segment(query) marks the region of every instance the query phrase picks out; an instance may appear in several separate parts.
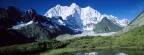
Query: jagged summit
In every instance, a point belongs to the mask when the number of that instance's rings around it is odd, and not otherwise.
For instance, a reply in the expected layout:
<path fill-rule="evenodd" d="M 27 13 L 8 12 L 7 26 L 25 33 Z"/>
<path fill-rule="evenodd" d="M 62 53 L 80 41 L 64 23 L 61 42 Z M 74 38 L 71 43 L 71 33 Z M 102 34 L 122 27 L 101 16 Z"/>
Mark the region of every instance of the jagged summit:
<path fill-rule="evenodd" d="M 110 20 L 115 24 L 121 27 L 124 27 L 128 25 L 129 21 L 130 20 L 125 19 L 123 20 L 119 20 L 118 17 L 111 15 L 102 14 L 98 11 L 89 6 L 88 6 L 84 8 L 82 8 L 75 3 L 73 3 L 69 6 L 65 6 L 57 5 L 54 7 L 50 9 L 46 12 L 44 16 L 49 17 L 57 16 L 61 16 L 64 21 L 66 21 L 66 23 L 64 22 L 62 22 L 69 26 L 74 25 L 76 25 L 74 29 L 77 28 L 77 29 L 88 30 L 93 30 L 93 29 L 98 22 L 102 22 L 100 21 L 105 17 L 106 17 Z"/>
<path fill-rule="evenodd" d="M 37 13 L 33 8 L 29 8 L 31 9 L 27 10 L 27 12 L 32 13 Z"/>
<path fill-rule="evenodd" d="M 72 7 L 76 7 L 79 6 L 75 3 L 73 3 L 69 6 Z"/>

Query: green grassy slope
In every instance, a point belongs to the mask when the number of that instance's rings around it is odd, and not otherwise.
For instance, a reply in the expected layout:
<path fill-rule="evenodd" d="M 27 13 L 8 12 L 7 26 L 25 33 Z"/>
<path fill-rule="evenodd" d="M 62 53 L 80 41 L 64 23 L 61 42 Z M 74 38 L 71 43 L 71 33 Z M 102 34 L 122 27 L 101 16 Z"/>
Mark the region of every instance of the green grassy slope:
<path fill-rule="evenodd" d="M 103 50 L 109 49 L 111 48 L 115 50 L 118 49 L 128 49 L 125 51 L 129 50 L 127 51 L 134 50 L 141 50 L 138 52 L 127 52 L 134 55 L 143 54 L 144 54 L 143 52 L 144 50 L 144 33 L 143 35 L 144 31 L 144 25 L 142 26 L 141 26 L 130 31 L 129 31 L 126 33 L 120 36 L 110 37 L 105 37 L 99 36 L 95 37 L 89 36 L 81 37 L 68 40 L 64 41 L 68 43 L 68 44 L 65 48 L 57 49 L 49 51 L 48 51 L 41 53 L 41 55 L 45 55 L 49 54 L 52 55 L 59 54 L 63 55 L 63 53 L 70 53 L 68 52 L 72 53 L 80 51 L 89 51 L 95 49 L 95 50 L 98 49 L 105 49 Z M 57 52 L 59 53 L 54 53 Z"/>
<path fill-rule="evenodd" d="M 117 47 L 118 46 L 125 47 L 131 47 L 129 46 L 134 47 L 132 46 L 139 47 L 144 47 L 144 25 L 142 26 L 141 26 L 132 30 L 131 30 L 126 33 L 125 33 L 115 40 L 116 42 Z"/>
<path fill-rule="evenodd" d="M 90 46 L 90 48 L 105 47 L 111 47 L 109 46 L 116 47 L 132 47 L 143 48 L 144 46 L 144 25 L 142 26 L 141 26 L 132 30 L 131 30 L 124 34 L 120 36 L 110 37 L 89 37 L 91 36 L 87 37 L 84 37 L 72 39 L 67 41 L 68 42 L 71 44 L 67 45 L 67 47 L 71 47 L 82 48 L 89 48 Z"/>
<path fill-rule="evenodd" d="M 47 50 L 55 49 L 60 48 L 62 48 L 66 46 L 67 44 L 59 41 L 53 40 L 50 40 L 46 41 L 36 42 L 24 44 L 18 45 L 14 45 L 10 46 L 0 47 L 0 55 L 21 55 L 24 54 L 22 55 L 28 54 L 32 55 L 37 54 L 40 52 Z"/>

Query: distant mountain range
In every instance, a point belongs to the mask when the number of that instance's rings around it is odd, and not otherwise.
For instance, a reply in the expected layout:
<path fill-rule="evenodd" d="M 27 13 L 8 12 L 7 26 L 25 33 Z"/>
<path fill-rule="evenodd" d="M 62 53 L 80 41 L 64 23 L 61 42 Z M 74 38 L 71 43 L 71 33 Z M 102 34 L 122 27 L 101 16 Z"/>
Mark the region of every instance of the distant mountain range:
<path fill-rule="evenodd" d="M 88 30 L 92 30 L 97 28 L 94 28 L 98 25 L 96 24 L 102 21 L 101 20 L 104 18 L 106 18 L 111 22 L 117 26 L 122 27 L 122 28 L 128 25 L 130 21 L 126 19 L 118 20 L 118 18 L 112 15 L 107 15 L 105 14 L 103 15 L 96 10 L 95 10 L 89 6 L 85 7 L 86 8 L 82 8 L 74 3 L 73 3 L 69 6 L 63 6 L 59 5 L 59 4 L 52 8 L 47 11 L 44 16 L 48 17 L 61 16 L 64 21 L 61 22 L 61 25 L 66 25 L 70 27 L 71 29 L 76 30 L 81 30 L 79 31 Z M 108 31 L 106 32 L 110 32 L 112 31 Z M 114 30 L 117 31 L 118 31 L 118 30 Z M 105 31 L 101 32 L 102 33 Z M 118 29 L 120 30 L 122 29 Z"/>
<path fill-rule="evenodd" d="M 30 42 L 45 40 L 50 39 L 56 38 L 58 35 L 65 34 L 75 35 L 76 34 L 80 34 L 86 31 L 93 31 L 97 34 L 98 33 L 117 32 L 117 31 L 121 30 L 129 24 L 129 20 L 125 19 L 121 20 L 118 20 L 118 18 L 114 16 L 110 15 L 105 15 L 107 14 L 102 15 L 96 10 L 95 10 L 89 6 L 85 8 L 82 8 L 77 5 L 74 3 L 73 3 L 69 6 L 71 7 L 65 6 L 63 6 L 57 5 L 49 10 L 48 10 L 44 16 L 39 14 L 33 9 L 32 8 L 26 11 L 25 12 L 20 10 L 14 6 L 9 6 L 6 8 L 0 8 L 0 44 L 1 46 L 5 45 L 18 44 Z"/>

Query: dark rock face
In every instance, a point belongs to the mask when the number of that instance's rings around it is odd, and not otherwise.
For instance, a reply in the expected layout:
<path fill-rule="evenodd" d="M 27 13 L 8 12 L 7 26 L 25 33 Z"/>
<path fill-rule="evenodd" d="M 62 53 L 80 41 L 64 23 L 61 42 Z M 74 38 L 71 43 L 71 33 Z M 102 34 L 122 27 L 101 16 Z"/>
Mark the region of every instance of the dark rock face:
<path fill-rule="evenodd" d="M 123 28 L 113 23 L 108 19 L 106 17 L 102 19 L 102 21 L 95 25 L 97 26 L 94 28 L 94 30 L 97 34 L 98 33 L 113 32 L 118 31 L 123 29 Z"/>
<path fill-rule="evenodd" d="M 18 23 L 21 19 L 21 15 L 22 15 L 21 11 L 17 8 L 14 7 L 14 6 L 10 6 L 6 9 L 2 8 L 0 8 L 0 25 L 7 27 L 13 27 L 11 26 L 16 24 L 17 21 Z"/>
<path fill-rule="evenodd" d="M 32 9 L 27 10 L 25 14 L 24 14 L 22 18 L 22 22 L 29 22 L 30 21 L 34 18 L 35 18 L 36 15 L 38 15 L 36 11 L 35 10 L 31 8 Z"/>
<path fill-rule="evenodd" d="M 44 27 L 41 27 L 35 24 L 31 24 L 18 30 L 18 32 L 22 33 L 23 35 L 31 39 L 34 39 L 34 41 L 47 40 L 50 38 L 50 35 L 48 31 L 44 29 L 42 28 Z"/>
<path fill-rule="evenodd" d="M 10 28 L 18 23 L 16 22 L 22 22 L 26 23 L 32 20 L 36 22 L 45 22 L 43 21 L 47 22 L 46 19 L 43 18 L 43 16 L 37 14 L 37 12 L 33 9 L 29 9 L 28 11 L 24 12 L 23 12 L 17 8 L 13 6 L 9 6 L 7 9 L 3 8 L 0 8 L 0 45 L 2 46 L 16 44 L 20 44 L 30 42 L 41 40 L 42 40 L 46 39 L 45 40 L 50 38 L 50 33 L 48 31 L 44 30 L 44 28 L 39 25 L 41 23 L 36 24 L 34 23 L 30 25 L 24 27 L 20 29 L 12 29 Z"/>
<path fill-rule="evenodd" d="M 46 40 L 55 38 L 59 35 L 62 34 L 74 34 L 78 33 L 74 31 L 69 28 L 70 27 L 64 26 L 59 25 L 51 20 L 53 19 L 51 18 L 55 19 L 59 19 L 62 20 L 62 17 L 58 17 L 47 18 L 43 16 L 38 14 L 34 9 L 30 9 L 25 12 L 24 12 L 13 6 L 9 6 L 7 9 L 3 8 L 0 8 L 0 45 L 3 46 L 8 45 L 19 44 L 31 42 L 38 41 Z M 19 23 L 23 22 L 21 23 L 26 24 L 30 22 L 31 20 L 32 22 L 32 23 L 28 25 L 22 27 L 18 29 L 11 28 L 14 26 L 19 25 L 20 25 Z"/>
<path fill-rule="evenodd" d="M 11 29 L 1 28 L 0 31 L 0 46 L 3 46 L 17 44 L 21 44 L 25 43 L 32 42 L 35 40 L 31 38 L 28 38 L 21 33 L 15 30 Z"/>

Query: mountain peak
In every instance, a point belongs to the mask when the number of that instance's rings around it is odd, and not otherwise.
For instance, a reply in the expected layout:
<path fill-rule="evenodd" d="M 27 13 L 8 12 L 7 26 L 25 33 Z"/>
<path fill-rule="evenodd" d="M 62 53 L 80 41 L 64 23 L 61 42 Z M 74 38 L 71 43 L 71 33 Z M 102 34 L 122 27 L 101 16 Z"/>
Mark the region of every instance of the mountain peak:
<path fill-rule="evenodd" d="M 125 24 L 124 27 L 125 26 L 128 24 L 124 22 L 119 22 L 122 21 L 117 19 L 119 18 L 112 15 L 105 15 L 107 14 L 102 15 L 101 13 L 89 6 L 88 6 L 84 8 L 82 8 L 75 3 L 73 3 L 69 6 L 63 6 L 57 5 L 57 7 L 52 8 L 46 12 L 45 16 L 47 17 L 60 16 L 61 16 L 64 21 L 65 23 L 66 21 L 66 25 L 73 26 L 70 28 L 76 29 L 74 28 L 80 27 L 80 29 L 87 30 L 93 30 L 93 29 L 98 22 L 102 22 L 100 21 L 105 17 L 109 19 L 109 20 L 115 24 L 122 26 L 121 25 L 123 26 L 123 24 Z"/>
<path fill-rule="evenodd" d="M 126 26 L 131 22 L 127 19 L 125 18 L 121 20 L 120 21 L 121 25 Z"/>
<path fill-rule="evenodd" d="M 79 6 L 75 3 L 73 3 L 69 6 L 71 7 L 75 8 L 73 7 L 77 7 Z"/>
<path fill-rule="evenodd" d="M 77 4 L 76 3 L 72 3 L 71 6 L 76 6 Z"/>
<path fill-rule="evenodd" d="M 25 12 L 28 14 L 37 15 L 38 13 L 32 8 L 31 8 Z"/>
<path fill-rule="evenodd" d="M 32 8 L 31 8 L 27 11 L 30 12 L 37 12 Z"/>
<path fill-rule="evenodd" d="M 89 6 L 85 7 L 88 8 L 92 8 Z"/>
<path fill-rule="evenodd" d="M 94 10 L 92 7 L 88 6 L 84 8 L 86 8 L 86 10 L 91 10 L 96 11 L 98 10 Z"/>
<path fill-rule="evenodd" d="M 60 7 L 62 5 L 58 4 L 54 7 Z"/>

